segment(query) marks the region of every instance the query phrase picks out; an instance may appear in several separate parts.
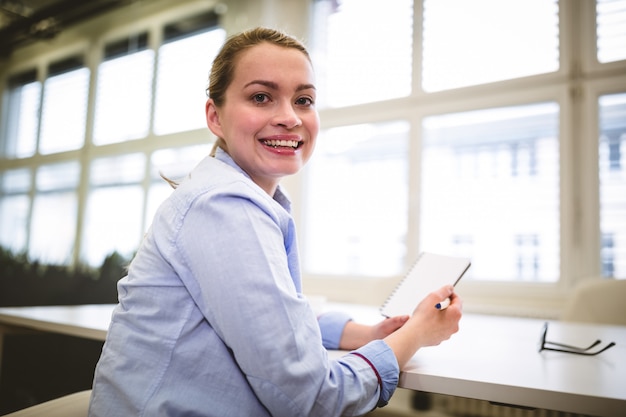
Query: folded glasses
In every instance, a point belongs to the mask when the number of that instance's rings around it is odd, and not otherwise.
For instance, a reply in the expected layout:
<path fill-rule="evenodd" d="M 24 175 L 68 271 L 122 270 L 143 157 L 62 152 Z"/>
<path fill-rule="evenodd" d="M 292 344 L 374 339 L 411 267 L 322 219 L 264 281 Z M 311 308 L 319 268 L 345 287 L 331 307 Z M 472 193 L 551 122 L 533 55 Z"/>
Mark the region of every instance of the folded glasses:
<path fill-rule="evenodd" d="M 548 328 L 548 324 L 547 321 L 544 325 L 542 330 L 539 348 L 539 352 L 545 350 L 561 352 L 581 355 L 592 356 L 597 355 L 616 345 L 616 342 L 611 342 L 605 346 L 595 351 L 590 350 L 602 343 L 599 339 L 594 342 L 587 347 L 579 347 L 555 342 L 551 342 L 546 340 Z"/>

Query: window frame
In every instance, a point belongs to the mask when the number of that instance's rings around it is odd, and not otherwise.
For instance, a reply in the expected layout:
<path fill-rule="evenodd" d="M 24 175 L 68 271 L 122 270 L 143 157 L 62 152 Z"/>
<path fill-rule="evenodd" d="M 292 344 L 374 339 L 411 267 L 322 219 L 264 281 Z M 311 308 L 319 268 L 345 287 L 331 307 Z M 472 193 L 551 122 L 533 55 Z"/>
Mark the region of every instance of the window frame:
<path fill-rule="evenodd" d="M 599 65 L 596 54 L 595 33 L 595 2 L 559 1 L 560 66 L 556 72 L 439 92 L 426 93 L 421 89 L 420 76 L 421 35 L 419 30 L 414 30 L 413 93 L 410 97 L 337 109 L 324 109 L 319 111 L 323 128 L 377 121 L 409 120 L 411 126 L 410 159 L 410 182 L 408 253 L 418 254 L 419 203 L 418 198 L 420 177 L 419 164 L 421 141 L 420 132 L 421 120 L 428 116 L 489 108 L 531 104 L 544 101 L 555 101 L 560 107 L 559 141 L 560 154 L 560 277 L 556 283 L 461 281 L 459 291 L 472 311 L 520 315 L 558 317 L 561 305 L 575 285 L 586 279 L 600 279 L 599 181 L 594 172 L 598 173 L 598 141 L 599 135 L 597 98 L 601 95 L 626 91 L 626 77 L 617 75 L 626 68 L 626 60 Z M 384 299 L 384 278 L 379 280 L 360 277 L 337 277 L 308 275 L 305 271 L 305 287 L 316 293 L 324 293 L 324 287 L 332 284 L 343 299 L 350 301 L 378 303 Z M 415 0 L 414 27 L 421 27 L 422 9 L 420 0 Z M 401 277 L 386 278 L 396 283 Z M 412 260 L 410 256 L 406 260 L 407 270 Z M 581 113 L 593 116 L 580 118 Z"/>
<path fill-rule="evenodd" d="M 626 91 L 626 60 L 601 64 L 597 60 L 595 37 L 595 3 L 582 0 L 559 0 L 559 69 L 551 73 L 431 93 L 423 92 L 421 86 L 421 29 L 423 12 L 421 0 L 414 0 L 412 94 L 406 97 L 339 108 L 320 109 L 321 129 L 358 124 L 406 120 L 409 124 L 409 179 L 407 252 L 416 255 L 405 260 L 407 270 L 419 251 L 419 203 L 421 140 L 421 123 L 424 117 L 493 107 L 531 104 L 541 101 L 554 101 L 560 106 L 560 280 L 551 284 L 537 283 L 462 281 L 458 289 L 466 303 L 466 311 L 557 317 L 566 297 L 577 283 L 586 279 L 599 279 L 600 269 L 599 185 L 598 170 L 598 96 Z M 7 106 L 4 93 L 7 77 L 35 67 L 40 83 L 46 80 L 48 63 L 79 53 L 84 55 L 86 64 L 91 73 L 87 114 L 87 132 L 83 149 L 42 156 L 37 152 L 32 157 L 20 159 L 0 159 L 4 171 L 28 166 L 32 173 L 38 166 L 69 160 L 80 160 L 83 167 L 78 192 L 78 213 L 74 262 L 79 263 L 84 213 L 89 189 L 88 180 L 89 166 L 94 159 L 125 153 L 143 152 L 148 161 L 157 150 L 204 144 L 214 139 L 206 128 L 158 136 L 154 136 L 152 122 L 147 137 L 125 143 L 96 146 L 92 143 L 94 116 L 94 93 L 97 82 L 97 66 L 103 59 L 103 48 L 107 42 L 144 31 L 148 32 L 148 47 L 157 51 L 163 40 L 162 28 L 173 21 L 208 11 L 214 4 L 201 4 L 194 0 L 182 0 L 173 5 L 167 2 L 149 5 L 135 5 L 131 11 L 115 12 L 73 29 L 48 42 L 35 44 L 18 51 L 0 66 L 0 93 L 3 97 L 2 108 Z M 279 27 L 306 41 L 310 24 L 310 8 L 315 0 L 297 2 L 278 0 L 280 13 L 266 13 L 263 2 L 248 0 L 228 5 L 228 12 L 219 18 L 228 34 L 259 24 Z M 396 276 L 367 279 L 355 276 L 314 275 L 303 272 L 304 289 L 309 295 L 322 294 L 335 301 L 376 304 L 381 302 L 401 277 Z M 292 198 L 296 224 L 303 225 L 304 177 L 302 173 L 284 179 L 282 183 Z M 147 223 L 145 209 L 151 176 L 148 162 L 144 181 L 144 224 Z M 32 204 L 35 195 L 33 174 L 31 190 L 28 194 Z M 239 18 L 244 15 L 249 17 L 245 23 Z"/>

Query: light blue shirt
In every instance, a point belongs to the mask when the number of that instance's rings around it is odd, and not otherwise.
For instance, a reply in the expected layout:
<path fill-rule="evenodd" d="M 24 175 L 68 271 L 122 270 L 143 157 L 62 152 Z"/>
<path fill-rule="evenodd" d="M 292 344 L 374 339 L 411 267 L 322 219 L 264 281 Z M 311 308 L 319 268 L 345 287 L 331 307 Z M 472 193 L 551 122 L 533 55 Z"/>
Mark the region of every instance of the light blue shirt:
<path fill-rule="evenodd" d="M 348 317 L 329 313 L 317 318 L 301 293 L 301 280 L 294 222 L 289 212 L 289 201 L 279 189 L 273 199 L 253 182 L 221 149 L 215 158 L 206 157 L 161 206 L 125 278 L 118 283 L 119 299 L 95 375 L 89 416 L 205 416 L 228 417 L 361 415 L 387 402 L 396 387 L 399 371 L 395 355 L 384 341 L 375 341 L 337 360 L 329 360 L 326 348 L 336 348 Z"/>

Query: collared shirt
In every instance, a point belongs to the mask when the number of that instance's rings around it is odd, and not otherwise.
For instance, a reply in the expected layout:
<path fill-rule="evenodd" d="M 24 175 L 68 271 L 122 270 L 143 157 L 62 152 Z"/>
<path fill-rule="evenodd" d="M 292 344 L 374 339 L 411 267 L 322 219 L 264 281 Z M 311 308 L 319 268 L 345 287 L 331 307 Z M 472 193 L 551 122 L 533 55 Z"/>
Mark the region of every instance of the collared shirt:
<path fill-rule="evenodd" d="M 118 283 L 119 303 L 114 312 L 102 354 L 96 369 L 89 416 L 254 416 L 320 416 L 361 415 L 387 402 L 396 387 L 399 371 L 395 355 L 384 341 L 375 341 L 339 359 L 329 360 L 325 347 L 336 348 L 348 317 L 329 313 L 317 318 L 301 293 L 301 280 L 294 222 L 289 212 L 289 201 L 279 189 L 272 198 L 253 182 L 224 151 L 219 151 L 215 158 L 206 157 L 160 207 L 125 278 Z"/>

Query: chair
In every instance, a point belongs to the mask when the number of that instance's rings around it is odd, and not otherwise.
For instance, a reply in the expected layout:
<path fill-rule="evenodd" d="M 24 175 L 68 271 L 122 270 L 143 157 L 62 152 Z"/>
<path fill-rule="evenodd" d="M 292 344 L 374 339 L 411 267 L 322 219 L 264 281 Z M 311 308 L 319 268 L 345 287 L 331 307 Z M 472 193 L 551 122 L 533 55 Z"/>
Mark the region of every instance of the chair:
<path fill-rule="evenodd" d="M 6 415 L 3 417 L 87 417 L 88 413 L 88 408 L 90 400 L 91 390 L 86 390 L 42 403 Z"/>
<path fill-rule="evenodd" d="M 562 314 L 561 319 L 565 321 L 572 321 L 590 323 L 597 323 L 619 325 L 626 325 L 626 280 L 608 279 L 594 279 L 581 282 L 575 289 L 572 295 L 567 302 Z"/>

